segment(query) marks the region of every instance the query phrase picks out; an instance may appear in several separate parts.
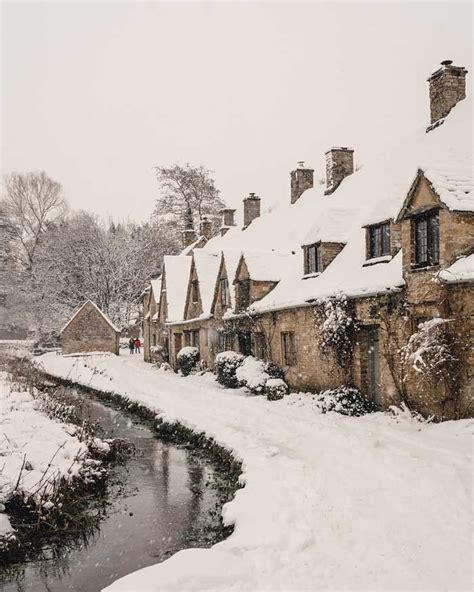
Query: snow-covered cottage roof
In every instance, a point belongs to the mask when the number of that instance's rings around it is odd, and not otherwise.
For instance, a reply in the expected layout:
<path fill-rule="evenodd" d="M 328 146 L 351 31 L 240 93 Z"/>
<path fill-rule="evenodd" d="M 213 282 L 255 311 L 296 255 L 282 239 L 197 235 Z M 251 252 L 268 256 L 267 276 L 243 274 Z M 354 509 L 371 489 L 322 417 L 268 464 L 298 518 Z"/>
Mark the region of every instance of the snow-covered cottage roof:
<path fill-rule="evenodd" d="M 160 298 L 162 281 L 162 277 L 160 276 L 159 278 L 153 279 L 150 282 L 153 293 L 153 296 L 156 304 L 159 304 Z"/>
<path fill-rule="evenodd" d="M 164 257 L 165 281 L 166 285 L 167 319 L 170 322 L 175 322 L 183 319 L 188 284 L 192 258 L 180 255 L 172 256 L 169 255 Z"/>
<path fill-rule="evenodd" d="M 296 258 L 294 253 L 287 253 L 283 254 L 274 252 L 252 251 L 245 250 L 242 255 L 243 259 L 246 263 L 250 279 L 256 281 L 273 282 L 277 282 L 281 280 L 283 274 L 287 267 L 295 263 Z"/>
<path fill-rule="evenodd" d="M 445 206 L 452 211 L 470 212 L 474 212 L 474 181 L 472 168 L 441 168 L 429 166 L 424 166 L 419 169 L 401 208 L 398 214 L 397 221 L 402 219 L 410 205 L 413 196 L 422 178 L 426 179 L 434 192 Z"/>
<path fill-rule="evenodd" d="M 243 253 L 252 278 L 278 282 L 277 286 L 266 296 L 252 305 L 255 310 L 264 311 L 303 305 L 315 299 L 341 292 L 351 296 L 371 295 L 396 290 L 403 286 L 401 251 L 394 258 L 366 267 L 366 226 L 397 218 L 419 170 L 423 170 L 438 195 L 448 208 L 455 210 L 474 211 L 472 204 L 473 186 L 472 178 L 473 150 L 471 143 L 472 115 L 472 100 L 468 97 L 452 109 L 444 124 L 426 134 L 426 123 L 397 143 L 383 146 L 383 153 L 365 162 L 362 168 L 345 179 L 332 195 L 325 195 L 325 186 L 318 185 L 305 191 L 294 204 L 290 204 L 289 190 L 285 203 L 253 220 L 247 228 L 233 226 L 224 235 L 212 238 L 203 246 L 202 251 L 218 254 L 223 251 L 231 287 L 233 281 L 227 254 Z M 345 242 L 345 247 L 317 277 L 303 278 L 304 271 L 302 245 L 320 242 Z"/>
<path fill-rule="evenodd" d="M 213 299 L 215 286 L 221 259 L 220 255 L 215 254 L 203 251 L 200 249 L 193 252 L 193 257 L 197 276 L 199 283 L 199 289 L 201 298 L 201 302 L 203 311 L 202 315 L 209 315 L 210 313 Z"/>
<path fill-rule="evenodd" d="M 192 254 L 194 250 L 203 247 L 207 242 L 207 238 L 201 235 L 195 240 L 195 241 L 184 248 L 180 253 L 180 255 L 182 255 L 187 256 Z"/>
<path fill-rule="evenodd" d="M 105 313 L 91 300 L 87 300 L 84 304 L 81 305 L 69 320 L 62 328 L 59 333 L 63 333 L 64 331 L 71 323 L 81 312 L 85 307 L 91 305 L 103 318 L 115 332 L 120 333 L 120 330 L 116 327 Z"/>
<path fill-rule="evenodd" d="M 438 276 L 444 283 L 460 283 L 474 281 L 474 254 L 458 259 L 448 268 L 439 272 Z"/>
<path fill-rule="evenodd" d="M 430 182 L 433 188 L 441 200 L 450 210 L 461 211 L 474 211 L 474 174 L 471 166 L 470 168 L 461 169 L 457 168 L 445 168 L 441 169 L 435 168 L 428 168 L 424 171 L 424 175 Z"/>

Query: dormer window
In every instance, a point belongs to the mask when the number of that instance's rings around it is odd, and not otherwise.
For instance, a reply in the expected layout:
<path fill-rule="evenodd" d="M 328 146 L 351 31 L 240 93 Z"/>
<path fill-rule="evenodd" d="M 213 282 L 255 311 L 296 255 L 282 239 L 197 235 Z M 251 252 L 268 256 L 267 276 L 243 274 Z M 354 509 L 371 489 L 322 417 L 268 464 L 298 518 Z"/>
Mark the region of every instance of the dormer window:
<path fill-rule="evenodd" d="M 432 211 L 414 217 L 412 221 L 413 242 L 414 242 L 413 262 L 415 267 L 425 267 L 439 264 L 439 216 L 438 211 Z"/>
<path fill-rule="evenodd" d="M 367 259 L 373 259 L 389 255 L 391 254 L 390 235 L 390 222 L 369 226 L 367 230 L 368 234 L 368 248 Z"/>
<path fill-rule="evenodd" d="M 220 281 L 220 299 L 221 305 L 224 309 L 225 308 L 229 307 L 231 305 L 228 279 L 226 278 L 221 278 Z"/>
<path fill-rule="evenodd" d="M 304 247 L 305 257 L 305 266 L 304 271 L 305 275 L 322 272 L 323 268 L 321 248 L 321 244 L 319 243 Z"/>
<path fill-rule="evenodd" d="M 191 302 L 195 304 L 199 302 L 199 296 L 198 281 L 194 280 L 191 285 Z"/>

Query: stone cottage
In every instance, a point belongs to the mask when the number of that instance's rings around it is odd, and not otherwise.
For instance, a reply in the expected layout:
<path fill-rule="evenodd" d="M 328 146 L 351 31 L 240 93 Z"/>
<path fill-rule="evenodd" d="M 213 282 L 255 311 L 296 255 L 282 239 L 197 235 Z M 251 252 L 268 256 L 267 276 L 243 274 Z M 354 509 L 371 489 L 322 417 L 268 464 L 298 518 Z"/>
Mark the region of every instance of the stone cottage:
<path fill-rule="evenodd" d="M 212 368 L 214 352 L 233 349 L 279 364 L 292 390 L 312 391 L 353 384 L 380 409 L 403 401 L 423 413 L 447 418 L 474 415 L 472 386 L 474 246 L 474 196 L 471 98 L 465 94 L 466 70 L 447 61 L 429 78 L 430 122 L 425 131 L 416 129 L 406 140 L 360 167 L 354 166 L 355 149 L 335 146 L 326 151 L 326 184 L 314 186 L 314 169 L 301 161 L 292 172 L 288 203 L 267 214 L 260 216 L 260 199 L 253 193 L 244 199 L 243 226 L 235 226 L 233 209 L 224 211 L 221 235 L 208 240 L 197 249 L 187 249 L 182 255 L 166 259 L 166 275 L 173 274 L 173 291 L 181 283 L 179 304 L 171 316 L 165 312 L 168 295 L 162 284 L 159 323 L 164 339 L 172 339 L 170 362 L 174 365 L 179 348 L 187 342 L 200 348 L 203 360 Z M 437 338 L 431 362 L 423 371 L 415 345 L 423 339 L 430 339 Z M 200 272 L 192 258 L 213 261 L 212 271 Z M 210 308 L 202 302 L 202 293 L 212 288 L 214 294 Z M 444 350 L 452 360 L 435 359 Z"/>
<path fill-rule="evenodd" d="M 119 348 L 120 330 L 116 328 L 109 318 L 104 314 L 96 304 L 89 300 L 77 310 L 60 332 L 62 350 L 63 354 L 71 354 L 89 352 L 109 352 L 119 355 Z"/>

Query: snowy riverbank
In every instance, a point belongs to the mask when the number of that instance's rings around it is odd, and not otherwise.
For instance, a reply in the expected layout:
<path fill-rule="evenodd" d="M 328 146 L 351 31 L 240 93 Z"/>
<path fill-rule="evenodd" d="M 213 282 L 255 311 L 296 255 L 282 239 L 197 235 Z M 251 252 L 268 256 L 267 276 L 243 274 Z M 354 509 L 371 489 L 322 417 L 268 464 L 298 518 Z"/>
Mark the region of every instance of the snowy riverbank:
<path fill-rule="evenodd" d="M 89 452 L 87 446 L 74 435 L 75 427 L 49 418 L 41 409 L 41 403 L 27 392 L 19 390 L 10 383 L 6 372 L 0 372 L 0 501 L 4 504 L 16 493 L 24 499 L 33 501 L 41 511 L 48 512 L 53 504 L 50 498 L 56 491 L 58 483 L 62 480 L 71 481 L 80 474 L 84 467 Z M 0 542 L 6 545 L 14 534 L 7 513 L 3 512 L 0 515 Z"/>
<path fill-rule="evenodd" d="M 223 390 L 210 375 L 183 378 L 156 370 L 136 356 L 101 355 L 75 358 L 48 354 L 37 359 L 47 372 L 97 389 L 121 394 L 150 408 L 168 422 L 178 421 L 199 432 L 205 432 L 243 461 L 242 482 L 246 485 L 224 509 L 224 521 L 235 524 L 235 532 L 226 540 L 210 549 L 183 550 L 163 563 L 131 574 L 109 586 L 106 591 L 142 592 L 146 591 L 235 590 L 469 590 L 471 578 L 471 437 L 473 421 L 467 420 L 434 425 L 419 423 L 404 414 L 394 417 L 380 413 L 360 418 L 348 418 L 333 413 L 321 415 L 308 395 L 291 395 L 273 403 L 261 397 L 249 397 L 242 391 Z"/>

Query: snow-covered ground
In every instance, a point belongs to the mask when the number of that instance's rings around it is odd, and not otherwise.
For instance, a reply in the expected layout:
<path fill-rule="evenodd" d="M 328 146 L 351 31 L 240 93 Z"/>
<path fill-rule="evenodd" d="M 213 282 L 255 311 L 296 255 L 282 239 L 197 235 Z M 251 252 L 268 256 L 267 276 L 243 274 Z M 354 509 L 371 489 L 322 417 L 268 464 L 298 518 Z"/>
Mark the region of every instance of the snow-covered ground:
<path fill-rule="evenodd" d="M 0 373 L 0 501 L 5 503 L 14 491 L 18 491 L 42 504 L 49 504 L 48 496 L 52 491 L 54 481 L 61 477 L 71 479 L 79 473 L 84 462 L 84 458 L 88 450 L 85 444 L 80 442 L 73 434 L 74 427 L 51 419 L 38 409 L 39 403 L 27 392 L 19 392 L 11 386 L 4 371 Z M 0 515 L 0 539 L 12 532 L 10 521 L 3 511 Z"/>
<path fill-rule="evenodd" d="M 183 378 L 154 369 L 138 356 L 101 355 L 75 358 L 49 354 L 37 359 L 49 373 L 101 389 L 116 392 L 147 405 L 168 421 L 177 420 L 214 438 L 243 461 L 242 483 L 246 485 L 224 509 L 224 521 L 236 524 L 233 535 L 210 549 L 192 549 L 181 551 L 163 563 L 136 572 L 112 584 L 107 590 L 124 592 L 210 590 L 217 592 L 231 591 L 362 590 L 469 590 L 471 585 L 471 559 L 472 429 L 474 421 L 466 420 L 433 425 L 415 422 L 408 414 L 393 415 L 378 413 L 360 418 L 349 418 L 332 413 L 321 415 L 308 395 L 294 394 L 272 403 L 262 397 L 247 397 L 242 390 L 223 390 L 210 375 Z"/>

